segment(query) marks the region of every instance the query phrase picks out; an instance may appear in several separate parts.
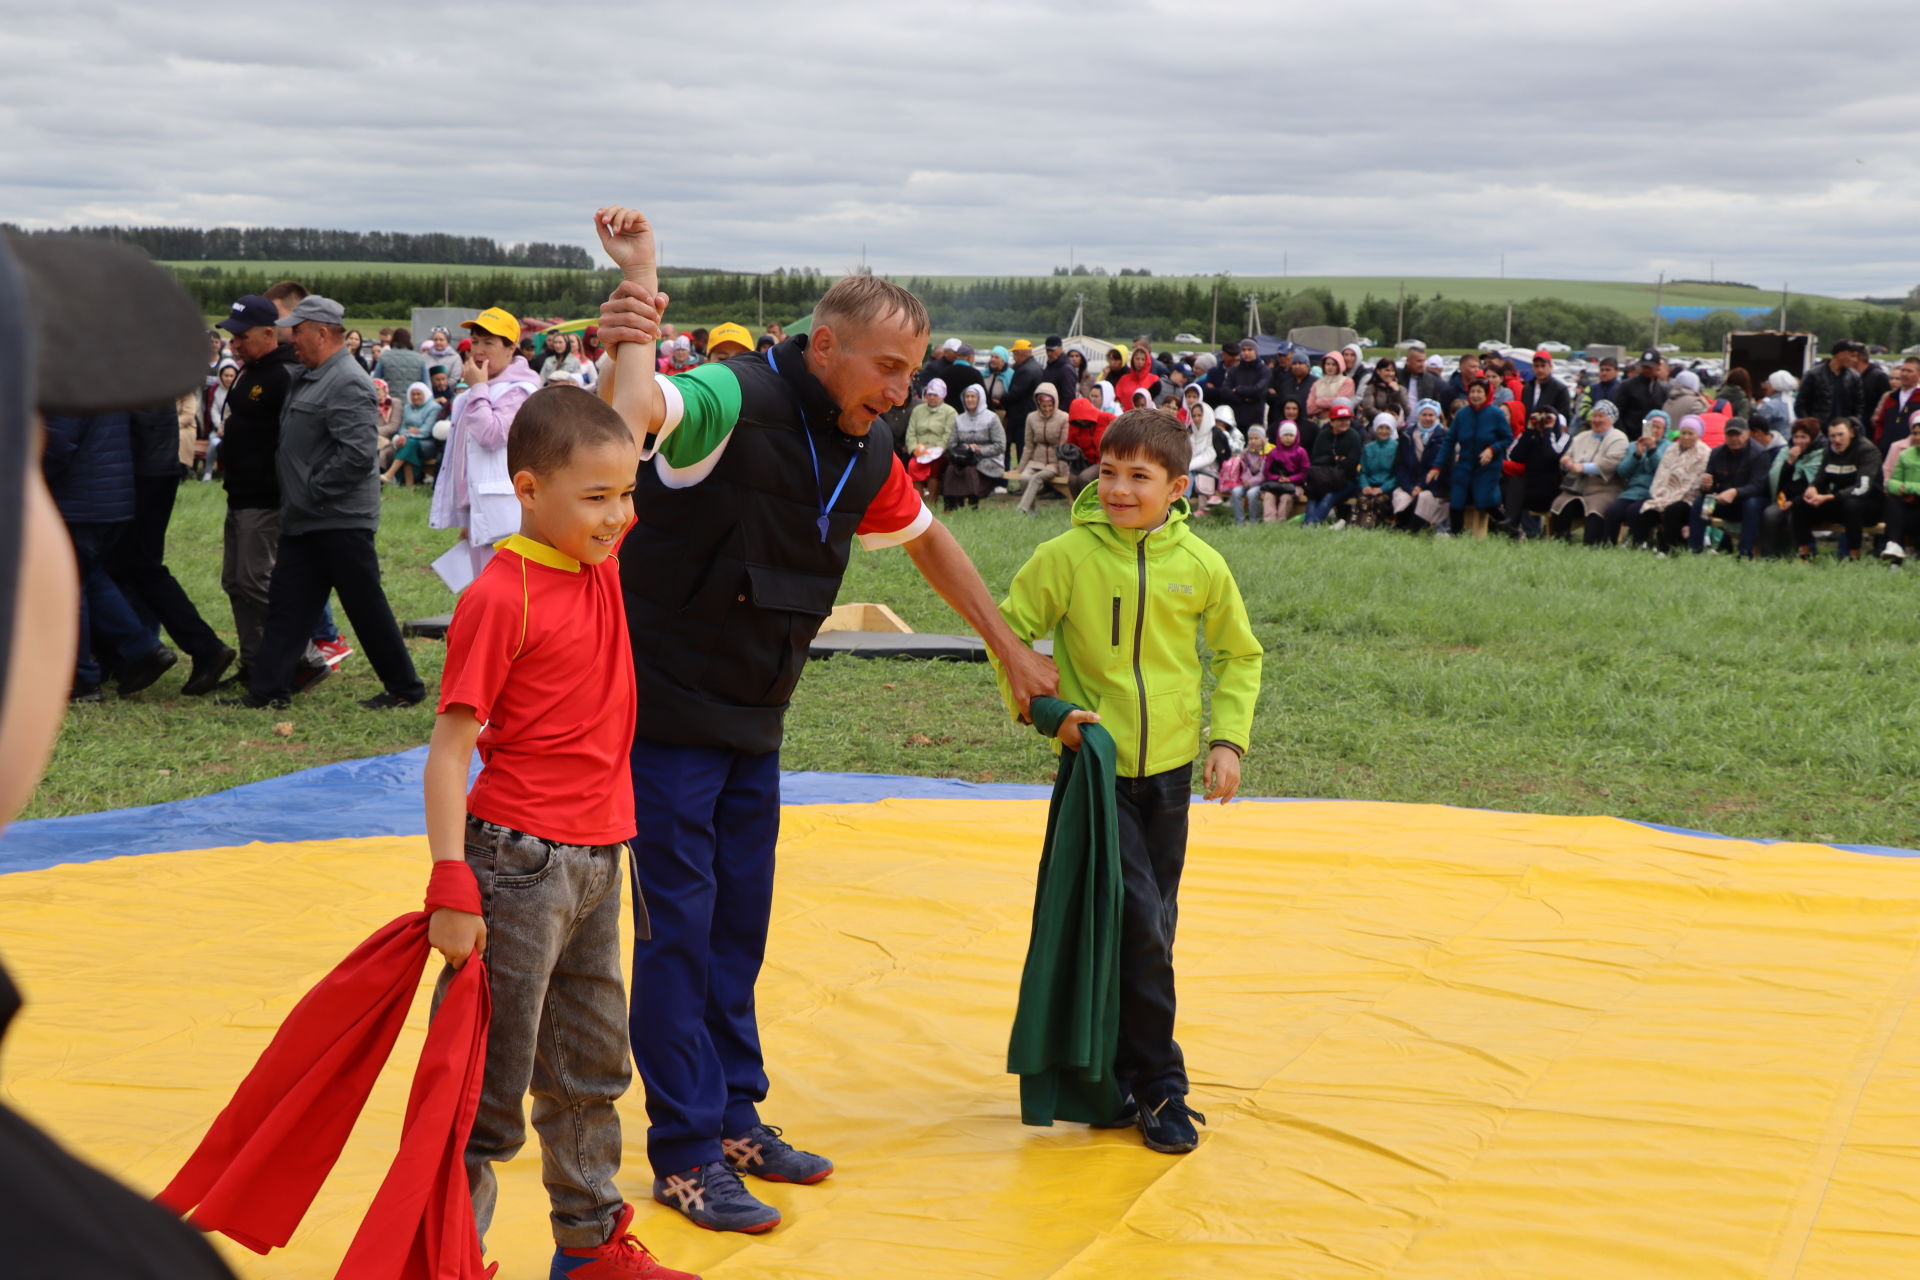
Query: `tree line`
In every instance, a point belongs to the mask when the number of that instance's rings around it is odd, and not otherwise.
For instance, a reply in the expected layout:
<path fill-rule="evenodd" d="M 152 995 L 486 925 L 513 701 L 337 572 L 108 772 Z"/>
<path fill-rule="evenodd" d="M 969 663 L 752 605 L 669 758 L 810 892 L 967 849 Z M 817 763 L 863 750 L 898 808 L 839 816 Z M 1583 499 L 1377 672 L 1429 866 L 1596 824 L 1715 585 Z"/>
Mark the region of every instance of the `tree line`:
<path fill-rule="evenodd" d="M 240 228 L 78 226 L 59 231 L 25 232 L 7 225 L 15 233 L 78 235 L 112 240 L 138 247 L 154 258 L 165 261 L 277 261 L 426 263 L 476 266 L 504 266 L 587 270 L 595 263 L 580 246 L 539 242 L 507 245 L 488 237 L 429 233 L 276 227 Z"/>
<path fill-rule="evenodd" d="M 1293 328 L 1324 324 L 1350 326 L 1385 346 L 1403 334 L 1439 347 L 1469 348 L 1506 332 L 1506 306 L 1435 296 L 1407 299 L 1403 318 L 1396 299 L 1370 296 L 1351 306 L 1324 288 L 1258 289 L 1229 277 L 1178 280 L 1147 277 L 1058 276 L 945 280 L 911 277 L 899 281 L 923 299 L 939 332 L 1063 334 L 1081 306 L 1085 332 L 1119 340 L 1145 334 L 1164 345 L 1183 332 L 1230 342 L 1246 336 L 1247 294 L 1256 296 L 1262 331 L 1281 336 Z M 415 306 L 504 307 L 522 316 L 591 316 L 619 280 L 617 271 L 554 271 L 433 276 L 419 271 L 316 273 L 300 282 L 343 303 L 350 318 L 406 317 Z M 671 267 L 662 269 L 663 287 L 672 296 L 671 315 L 684 326 L 794 320 L 808 313 L 832 280 L 809 267 L 758 274 Z M 1912 312 L 1887 308 L 1848 311 L 1831 304 L 1793 300 L 1783 326 L 1778 315 L 1743 318 L 1728 310 L 1661 327 L 1660 336 L 1690 350 L 1716 350 L 1729 330 L 1782 327 L 1815 331 L 1825 349 L 1846 336 L 1900 350 L 1918 338 Z M 1604 306 L 1534 298 L 1513 304 L 1512 336 L 1519 345 L 1553 338 L 1578 346 L 1599 342 L 1643 349 L 1655 340 L 1653 320 Z M 175 272 L 209 315 L 221 312 L 240 294 L 260 291 L 280 277 L 274 271 L 182 266 Z"/>

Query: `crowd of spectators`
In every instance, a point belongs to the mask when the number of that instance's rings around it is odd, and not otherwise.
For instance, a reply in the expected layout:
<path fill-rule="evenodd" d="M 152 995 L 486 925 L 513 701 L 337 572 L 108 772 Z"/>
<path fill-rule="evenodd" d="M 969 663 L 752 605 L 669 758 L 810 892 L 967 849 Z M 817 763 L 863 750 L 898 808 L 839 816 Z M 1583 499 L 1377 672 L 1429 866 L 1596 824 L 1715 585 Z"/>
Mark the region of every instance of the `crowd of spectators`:
<path fill-rule="evenodd" d="M 951 512 L 1003 495 L 1030 517 L 1047 501 L 1074 499 L 1098 477 L 1103 432 L 1128 407 L 1165 406 L 1189 426 L 1193 511 L 1233 523 L 1576 539 L 1588 545 L 1810 559 L 1825 536 L 1842 559 L 1903 562 L 1920 538 L 1920 396 L 1920 357 L 1886 367 L 1857 342 L 1843 342 L 1802 377 L 1777 370 L 1756 386 L 1742 367 L 1713 380 L 1650 350 L 1624 369 L 1610 356 L 1567 377 L 1550 350 L 1523 361 L 1474 352 L 1449 361 L 1411 342 L 1400 356 L 1369 359 L 1358 344 L 1324 352 L 1289 346 L 1266 358 L 1250 339 L 1204 353 L 1156 351 L 1146 340 L 1105 349 L 1055 336 L 977 351 L 958 337 L 941 341 L 914 378 L 909 402 L 888 416 L 913 483 Z M 88 622 L 72 696 L 96 701 L 108 682 L 127 694 L 161 678 L 186 653 L 188 694 L 239 684 L 249 705 L 280 702 L 323 678 L 353 651 L 335 624 L 330 596 L 340 572 L 377 634 L 386 692 L 369 705 L 407 705 L 419 692 L 390 626 L 370 549 L 379 503 L 306 493 L 316 463 L 357 470 L 364 451 L 373 484 L 434 485 L 449 453 L 458 483 L 436 489 L 433 523 L 490 543 L 497 520 L 478 490 L 519 400 L 542 383 L 596 387 L 608 359 L 591 324 L 528 332 L 498 308 L 462 334 L 436 327 L 418 347 L 407 328 L 347 329 L 332 305 L 308 315 L 332 342 L 313 346 L 335 388 L 370 388 L 369 439 L 341 452 L 326 429 L 308 437 L 316 458 L 285 458 L 281 421 L 294 383 L 319 376 L 289 341 L 306 289 L 287 281 L 235 305 L 234 315 L 212 331 L 205 391 L 135 414 L 50 422 L 46 470 L 80 551 Z M 221 580 L 233 609 L 238 650 L 217 639 L 164 566 L 165 535 L 179 478 L 225 479 L 228 502 Z M 664 324 L 657 365 L 664 376 L 775 344 L 785 333 L 730 323 L 683 332 Z M 301 575 L 280 571 L 281 614 L 264 684 L 257 676 L 289 509 L 305 497 L 333 515 L 294 514 L 295 527 L 329 549 Z M 293 622 L 291 599 L 318 596 L 312 619 Z"/>
<path fill-rule="evenodd" d="M 1174 410 L 1192 434 L 1192 505 L 1238 522 L 1369 528 L 1577 539 L 1587 545 L 1812 558 L 1819 535 L 1833 533 L 1839 557 L 1858 561 L 1873 552 L 1898 565 L 1920 533 L 1920 454 L 1901 461 L 1920 427 L 1920 357 L 1885 368 L 1858 342 L 1844 342 L 1800 379 L 1782 369 L 1756 388 L 1747 369 L 1734 367 L 1709 389 L 1700 373 L 1649 350 L 1625 370 L 1612 356 L 1563 379 L 1553 352 L 1541 349 L 1525 362 L 1472 352 L 1449 364 L 1415 342 L 1400 357 L 1368 360 L 1359 344 L 1321 353 L 1294 346 L 1264 359 L 1251 339 L 1202 354 L 1156 352 L 1146 341 L 1107 350 L 1094 368 L 1079 348 L 1053 335 L 1038 349 L 1025 340 L 979 354 L 959 338 L 944 341 L 921 369 L 899 433 L 914 481 L 952 510 L 989 492 L 1008 492 L 1030 516 L 1050 492 L 1070 499 L 1097 477 L 1101 433 L 1124 410 L 1149 404 Z"/>

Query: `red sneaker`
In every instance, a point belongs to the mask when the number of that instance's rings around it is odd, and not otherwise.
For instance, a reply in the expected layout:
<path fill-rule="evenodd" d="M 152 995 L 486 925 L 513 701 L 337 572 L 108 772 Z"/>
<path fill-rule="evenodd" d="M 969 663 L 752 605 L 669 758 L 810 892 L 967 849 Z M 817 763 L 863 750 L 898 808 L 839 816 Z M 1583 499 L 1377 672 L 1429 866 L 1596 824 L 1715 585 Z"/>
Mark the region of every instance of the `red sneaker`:
<path fill-rule="evenodd" d="M 624 1206 L 608 1241 L 600 1246 L 588 1248 L 557 1248 L 551 1265 L 550 1280 L 701 1280 L 697 1275 L 665 1267 L 627 1230 L 636 1212 L 631 1204 Z"/>
<path fill-rule="evenodd" d="M 330 640 L 313 642 L 314 647 L 326 665 L 336 668 L 348 656 L 356 652 L 343 635 Z"/>

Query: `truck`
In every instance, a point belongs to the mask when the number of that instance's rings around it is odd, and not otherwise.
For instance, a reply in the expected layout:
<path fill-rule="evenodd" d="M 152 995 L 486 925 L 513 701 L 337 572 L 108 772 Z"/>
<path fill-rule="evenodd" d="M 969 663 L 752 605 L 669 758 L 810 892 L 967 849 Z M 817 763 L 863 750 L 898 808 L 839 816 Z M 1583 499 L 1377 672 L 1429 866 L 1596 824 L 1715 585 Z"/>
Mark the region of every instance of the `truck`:
<path fill-rule="evenodd" d="M 1744 331 L 1729 333 L 1723 343 L 1724 371 L 1729 375 L 1736 367 L 1748 371 L 1756 397 L 1764 396 L 1766 380 L 1774 372 L 1784 370 L 1797 379 L 1804 379 L 1817 360 L 1817 335 L 1802 331 Z"/>

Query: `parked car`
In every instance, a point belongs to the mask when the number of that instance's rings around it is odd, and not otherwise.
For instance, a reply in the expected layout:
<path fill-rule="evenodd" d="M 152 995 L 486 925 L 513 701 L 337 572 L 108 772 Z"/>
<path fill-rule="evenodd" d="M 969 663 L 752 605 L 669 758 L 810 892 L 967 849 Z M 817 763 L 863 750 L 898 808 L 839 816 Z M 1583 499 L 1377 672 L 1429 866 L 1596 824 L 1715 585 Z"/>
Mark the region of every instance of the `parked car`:
<path fill-rule="evenodd" d="M 1555 341 L 1544 341 L 1537 344 L 1536 349 L 1557 353 L 1566 353 L 1572 350 L 1568 344 Z"/>
<path fill-rule="evenodd" d="M 1508 344 L 1503 340 L 1489 339 L 1478 344 L 1478 350 L 1482 352 L 1494 353 L 1501 352 Z"/>

